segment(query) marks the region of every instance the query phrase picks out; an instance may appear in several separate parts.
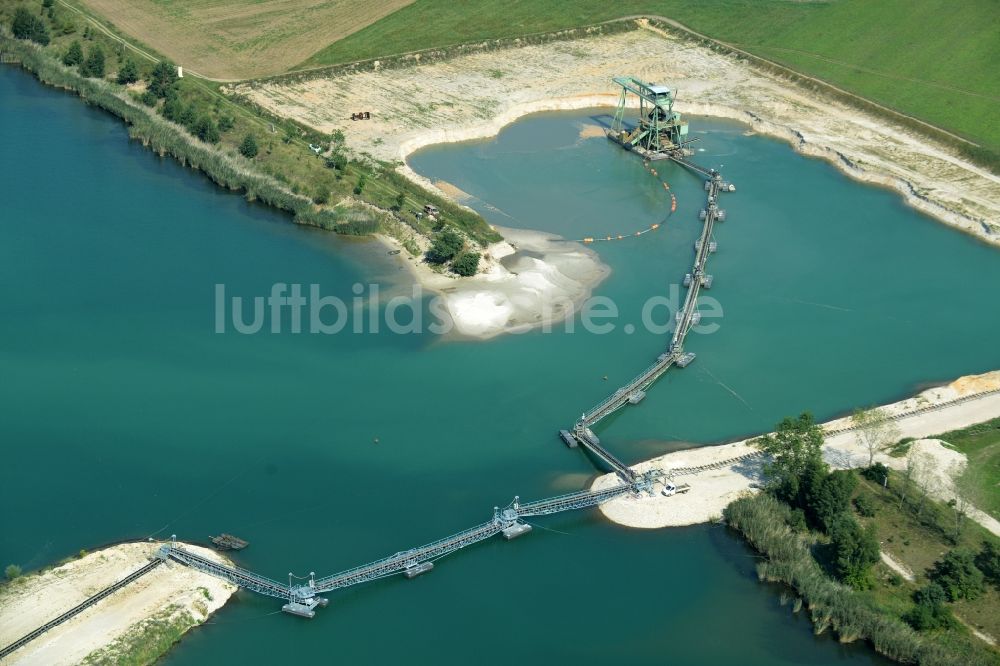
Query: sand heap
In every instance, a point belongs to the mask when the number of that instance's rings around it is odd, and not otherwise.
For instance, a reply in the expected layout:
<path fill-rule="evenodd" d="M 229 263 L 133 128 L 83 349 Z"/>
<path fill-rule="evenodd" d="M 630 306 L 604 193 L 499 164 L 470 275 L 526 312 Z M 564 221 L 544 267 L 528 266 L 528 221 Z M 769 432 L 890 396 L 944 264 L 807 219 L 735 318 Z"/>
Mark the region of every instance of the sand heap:
<path fill-rule="evenodd" d="M 558 236 L 534 231 L 499 228 L 506 240 L 489 246 L 485 254 L 483 271 L 474 277 L 461 279 L 419 268 L 421 283 L 438 293 L 457 333 L 464 336 L 489 338 L 505 332 L 516 332 L 561 321 L 571 316 L 591 293 L 593 288 L 610 274 L 610 269 L 600 261 L 596 253 L 579 243 L 567 241 Z"/>

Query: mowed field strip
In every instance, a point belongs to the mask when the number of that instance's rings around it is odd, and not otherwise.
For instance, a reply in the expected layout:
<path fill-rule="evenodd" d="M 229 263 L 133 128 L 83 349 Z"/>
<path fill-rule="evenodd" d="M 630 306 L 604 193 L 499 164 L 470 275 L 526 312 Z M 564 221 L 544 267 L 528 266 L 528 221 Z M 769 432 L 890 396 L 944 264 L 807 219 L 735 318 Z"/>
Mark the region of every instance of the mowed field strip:
<path fill-rule="evenodd" d="M 171 58 L 181 65 L 211 78 L 224 79 L 244 79 L 282 73 L 326 46 L 367 26 L 412 2 L 407 0 L 265 0 L 258 2 L 241 2 L 237 0 L 83 0 L 84 5 L 111 21 L 117 28 Z"/>

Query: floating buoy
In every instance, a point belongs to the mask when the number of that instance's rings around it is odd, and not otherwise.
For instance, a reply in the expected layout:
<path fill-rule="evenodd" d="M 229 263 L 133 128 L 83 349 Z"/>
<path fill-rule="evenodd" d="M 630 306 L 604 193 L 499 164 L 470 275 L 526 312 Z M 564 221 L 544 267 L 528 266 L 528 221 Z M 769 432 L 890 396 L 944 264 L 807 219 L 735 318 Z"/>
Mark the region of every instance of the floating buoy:
<path fill-rule="evenodd" d="M 637 237 L 654 230 L 658 229 L 662 223 L 656 223 L 647 228 L 637 231 L 632 234 L 621 234 L 609 235 L 602 237 L 586 237 L 570 242 L 580 242 L 586 244 L 590 244 L 599 241 L 606 241 L 621 240 L 627 238 Z M 667 182 L 661 181 L 664 190 L 669 194 L 671 202 L 668 216 L 676 212 L 677 208 L 677 201 Z M 644 162 L 643 165 L 651 174 L 658 177 L 657 171 L 650 167 L 650 162 Z"/>

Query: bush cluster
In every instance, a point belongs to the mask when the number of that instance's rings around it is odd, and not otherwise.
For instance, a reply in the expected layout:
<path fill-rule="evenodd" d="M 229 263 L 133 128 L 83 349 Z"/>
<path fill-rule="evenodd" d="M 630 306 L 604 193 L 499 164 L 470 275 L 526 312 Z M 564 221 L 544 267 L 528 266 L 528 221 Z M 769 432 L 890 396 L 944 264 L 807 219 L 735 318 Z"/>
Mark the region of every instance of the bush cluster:
<path fill-rule="evenodd" d="M 454 230 L 449 228 L 444 228 L 434 239 L 431 246 L 426 255 L 427 261 L 434 264 L 444 264 L 450 261 L 461 251 L 464 246 L 464 238 Z"/>
<path fill-rule="evenodd" d="M 985 578 L 983 574 L 975 564 L 975 556 L 973 552 L 964 548 L 957 548 L 950 551 L 940 560 L 935 563 L 929 575 L 930 579 L 940 586 L 950 601 L 956 601 L 962 599 L 972 600 L 978 598 L 985 590 Z"/>
<path fill-rule="evenodd" d="M 476 252 L 464 252 L 456 257 L 452 264 L 452 271 L 462 276 L 471 276 L 477 273 L 480 260 L 480 254 Z"/>
<path fill-rule="evenodd" d="M 15 11 L 11 26 L 11 32 L 15 38 L 27 40 L 43 45 L 47 45 L 50 41 L 50 37 L 48 29 L 43 20 L 38 16 L 33 14 L 23 7 L 18 7 Z"/>

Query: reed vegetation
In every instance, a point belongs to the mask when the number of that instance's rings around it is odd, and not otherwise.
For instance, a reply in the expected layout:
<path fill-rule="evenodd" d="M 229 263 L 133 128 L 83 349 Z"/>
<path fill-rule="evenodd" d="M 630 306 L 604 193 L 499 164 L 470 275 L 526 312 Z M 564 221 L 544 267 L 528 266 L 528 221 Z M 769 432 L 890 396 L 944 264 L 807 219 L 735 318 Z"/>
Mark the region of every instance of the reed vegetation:
<path fill-rule="evenodd" d="M 879 607 L 872 597 L 832 578 L 812 554 L 817 548 L 816 536 L 807 532 L 797 532 L 789 525 L 794 521 L 791 508 L 768 493 L 738 499 L 726 508 L 724 517 L 728 525 L 742 534 L 753 548 L 766 557 L 756 566 L 760 580 L 786 584 L 796 591 L 808 611 L 818 635 L 830 628 L 842 642 L 865 640 L 879 653 L 902 663 L 917 663 L 929 666 L 994 666 L 1000 662 L 1000 655 L 970 637 L 936 634 L 921 634 L 888 611 Z"/>

